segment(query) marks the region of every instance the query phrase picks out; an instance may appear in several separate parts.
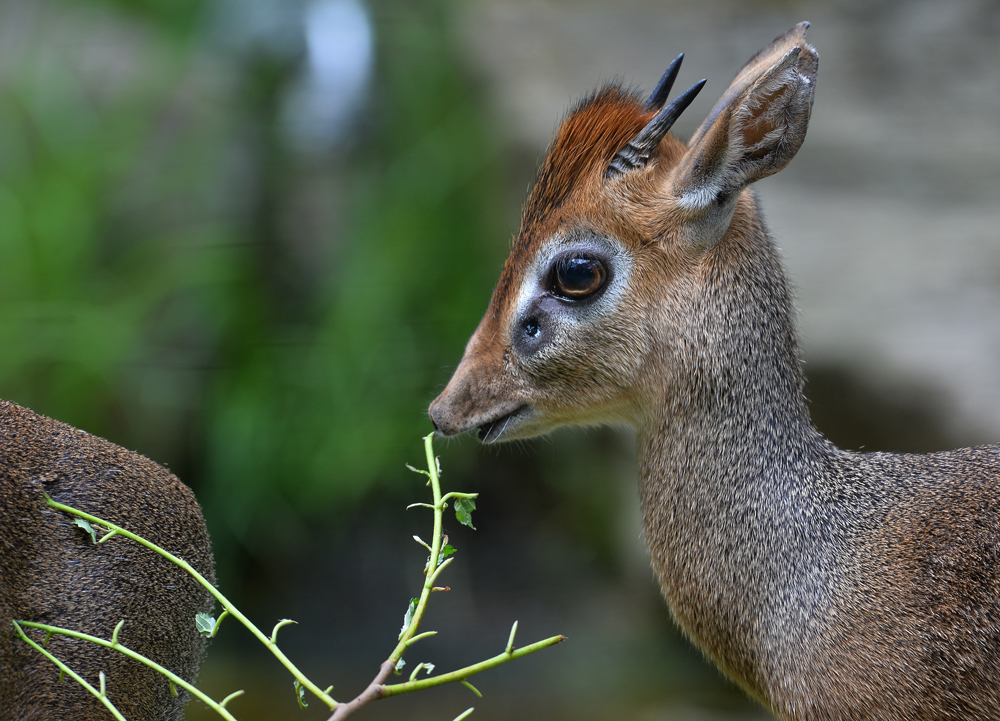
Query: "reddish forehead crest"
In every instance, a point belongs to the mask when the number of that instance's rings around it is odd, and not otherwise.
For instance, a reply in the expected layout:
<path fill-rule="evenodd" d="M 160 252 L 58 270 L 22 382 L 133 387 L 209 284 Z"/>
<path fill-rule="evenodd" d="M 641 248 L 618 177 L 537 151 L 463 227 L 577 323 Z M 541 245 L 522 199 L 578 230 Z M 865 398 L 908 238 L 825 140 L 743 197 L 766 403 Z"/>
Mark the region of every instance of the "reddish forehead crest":
<path fill-rule="evenodd" d="M 500 323 L 515 296 L 517 281 L 535 249 L 551 231 L 547 225 L 557 221 L 560 209 L 575 190 L 587 182 L 603 182 L 605 172 L 615 154 L 655 116 L 656 110 L 647 110 L 637 96 L 617 86 L 606 86 L 580 102 L 560 125 L 525 206 L 520 229 L 512 252 L 508 257 L 491 301 L 490 310 L 484 319 L 486 326 Z"/>
<path fill-rule="evenodd" d="M 578 103 L 559 127 L 524 209 L 517 245 L 521 247 L 531 243 L 532 230 L 562 206 L 575 188 L 585 181 L 604 177 L 604 173 L 615 154 L 649 122 L 656 112 L 646 109 L 638 97 L 618 86 L 606 86 Z"/>

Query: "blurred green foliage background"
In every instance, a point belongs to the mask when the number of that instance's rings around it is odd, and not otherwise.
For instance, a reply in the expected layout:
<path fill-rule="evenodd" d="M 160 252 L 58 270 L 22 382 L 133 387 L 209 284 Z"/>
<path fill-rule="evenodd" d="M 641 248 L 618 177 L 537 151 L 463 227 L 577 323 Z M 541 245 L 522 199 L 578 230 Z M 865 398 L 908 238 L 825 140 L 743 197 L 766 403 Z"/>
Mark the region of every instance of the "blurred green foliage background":
<path fill-rule="evenodd" d="M 21 5 L 16 9 L 24 35 L 8 48 L 0 100 L 0 304 L 0 385 L 11 399 L 144 452 L 170 465 L 201 491 L 202 501 L 226 524 L 220 532 L 249 543 L 247 530 L 266 517 L 322 513 L 351 502 L 403 462 L 404 447 L 429 429 L 425 408 L 480 314 L 505 250 L 496 191 L 500 153 L 472 80 L 461 68 L 448 37 L 444 4 L 384 3 L 371 9 L 379 28 L 373 84 L 348 121 L 320 152 L 295 152 L 281 117 L 304 62 L 303 40 L 279 36 L 303 11 L 296 3 L 273 5 L 272 27 L 231 29 L 245 19 L 238 4 L 135 2 Z"/>

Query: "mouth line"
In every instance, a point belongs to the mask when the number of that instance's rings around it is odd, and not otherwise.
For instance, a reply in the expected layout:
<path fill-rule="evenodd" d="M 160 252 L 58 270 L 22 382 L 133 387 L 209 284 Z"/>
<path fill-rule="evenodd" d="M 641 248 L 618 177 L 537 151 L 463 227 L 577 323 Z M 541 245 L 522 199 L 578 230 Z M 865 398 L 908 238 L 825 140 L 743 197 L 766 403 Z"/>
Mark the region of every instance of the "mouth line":
<path fill-rule="evenodd" d="M 477 434 L 480 441 L 485 443 L 496 441 L 505 431 L 510 421 L 527 409 L 528 405 L 521 405 L 508 413 L 478 426 Z"/>

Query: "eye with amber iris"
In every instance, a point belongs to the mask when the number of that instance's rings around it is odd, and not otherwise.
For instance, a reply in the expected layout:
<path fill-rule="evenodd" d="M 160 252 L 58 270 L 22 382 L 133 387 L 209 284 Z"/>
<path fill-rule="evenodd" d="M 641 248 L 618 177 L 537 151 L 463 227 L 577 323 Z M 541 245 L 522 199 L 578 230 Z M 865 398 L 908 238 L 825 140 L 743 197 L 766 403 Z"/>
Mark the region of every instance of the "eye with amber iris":
<path fill-rule="evenodd" d="M 607 272 L 602 262 L 593 258 L 577 256 L 568 256 L 556 262 L 554 276 L 554 284 L 558 293 L 566 298 L 575 300 L 589 297 L 602 288 L 606 280 Z"/>

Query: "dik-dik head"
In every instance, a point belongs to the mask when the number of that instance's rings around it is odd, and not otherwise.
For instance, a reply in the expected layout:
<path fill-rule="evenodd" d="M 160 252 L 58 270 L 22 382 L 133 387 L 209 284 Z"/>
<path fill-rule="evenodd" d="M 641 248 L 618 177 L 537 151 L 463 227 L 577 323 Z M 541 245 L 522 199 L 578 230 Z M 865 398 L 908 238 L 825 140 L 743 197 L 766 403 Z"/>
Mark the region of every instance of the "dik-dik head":
<path fill-rule="evenodd" d="M 639 426 L 684 371 L 684 357 L 697 353 L 702 318 L 713 302 L 710 277 L 720 261 L 739 263 L 754 243 L 766 242 L 748 185 L 783 168 L 802 145 L 811 109 L 818 55 L 803 39 L 808 23 L 800 23 L 759 53 L 742 69 L 687 146 L 666 132 L 705 82 L 701 81 L 663 108 L 679 66 L 678 57 L 645 103 L 619 86 L 605 87 L 580 103 L 560 125 L 525 208 L 520 229 L 487 310 L 449 384 L 429 409 L 438 432 L 450 435 L 477 428 L 484 442 L 540 435 L 562 424 L 625 423 Z"/>

